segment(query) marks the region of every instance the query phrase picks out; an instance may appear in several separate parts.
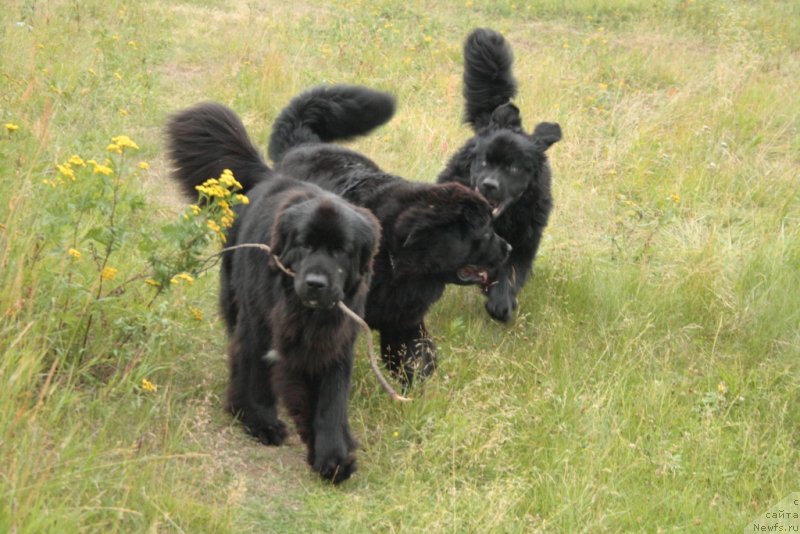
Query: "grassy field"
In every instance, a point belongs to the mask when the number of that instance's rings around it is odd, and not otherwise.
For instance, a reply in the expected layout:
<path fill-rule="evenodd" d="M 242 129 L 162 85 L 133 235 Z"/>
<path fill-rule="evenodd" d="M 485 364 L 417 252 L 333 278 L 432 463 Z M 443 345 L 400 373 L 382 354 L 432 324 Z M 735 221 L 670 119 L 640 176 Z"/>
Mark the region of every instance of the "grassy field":
<path fill-rule="evenodd" d="M 0 14 L 0 447 L 0 532 L 739 532 L 800 484 L 800 3 L 772 1 L 513 0 L 408 1 L 232 1 L 8 0 Z M 451 287 L 430 314 L 429 326 L 440 348 L 440 369 L 429 382 L 410 391 L 412 404 L 393 404 L 378 388 L 360 341 L 351 402 L 352 426 L 363 444 L 356 477 L 337 488 L 319 481 L 308 469 L 297 437 L 280 449 L 264 447 L 247 438 L 221 409 L 226 379 L 225 336 L 215 310 L 216 272 L 160 290 L 152 285 L 147 258 L 170 244 L 163 227 L 179 218 L 185 207 L 168 181 L 162 131 L 167 114 L 206 98 L 222 101 L 240 113 L 257 143 L 265 147 L 272 119 L 291 96 L 322 81 L 359 83 L 391 91 L 398 96 L 399 112 L 387 127 L 354 144 L 386 169 L 414 180 L 432 181 L 469 132 L 461 122 L 461 42 L 476 25 L 502 30 L 515 50 L 520 106 L 528 128 L 543 120 L 560 122 L 565 138 L 551 149 L 556 204 L 532 280 L 521 295 L 519 315 L 510 326 L 490 322 L 477 289 Z M 107 152 L 112 137 L 128 135 L 140 148 Z"/>

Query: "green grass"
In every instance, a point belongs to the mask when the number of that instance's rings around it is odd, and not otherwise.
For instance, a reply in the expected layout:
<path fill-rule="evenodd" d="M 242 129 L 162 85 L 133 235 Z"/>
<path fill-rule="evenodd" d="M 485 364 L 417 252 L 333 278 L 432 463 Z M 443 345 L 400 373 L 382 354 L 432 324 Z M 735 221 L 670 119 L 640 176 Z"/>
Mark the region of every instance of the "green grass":
<path fill-rule="evenodd" d="M 800 92 L 800 9 L 795 3 L 694 0 L 654 3 L 637 0 L 408 2 L 372 1 L 297 2 L 11 0 L 0 15 L 0 123 L 20 126 L 13 133 L 0 126 L 0 497 L 0 532 L 668 532 L 734 532 L 797 488 L 800 469 Z M 307 468 L 297 437 L 280 449 L 262 447 L 246 437 L 221 409 L 226 380 L 225 335 L 215 313 L 216 273 L 157 297 L 143 280 L 151 247 L 161 247 L 161 227 L 177 218 L 184 205 L 169 182 L 161 129 L 168 114 L 205 98 L 234 106 L 261 147 L 265 145 L 273 118 L 293 95 L 318 82 L 351 82 L 391 91 L 398 96 L 399 112 L 390 124 L 354 145 L 387 169 L 415 180 L 431 181 L 469 133 L 461 123 L 461 42 L 476 25 L 502 30 L 515 49 L 520 105 L 528 129 L 540 120 L 559 121 L 566 136 L 551 149 L 556 207 L 513 325 L 491 323 L 476 289 L 450 288 L 428 318 L 440 350 L 440 369 L 428 383 L 412 390 L 413 404 L 394 404 L 378 389 L 360 342 L 351 403 L 352 425 L 363 444 L 356 477 L 337 488 L 321 483 Z M 99 280 L 110 226 L 110 181 L 49 186 L 58 165 L 74 154 L 103 161 L 111 137 L 128 134 L 141 149 L 113 162 L 121 171 L 108 265 L 119 270 L 114 280 Z M 159 387 L 147 392 L 143 378 Z"/>

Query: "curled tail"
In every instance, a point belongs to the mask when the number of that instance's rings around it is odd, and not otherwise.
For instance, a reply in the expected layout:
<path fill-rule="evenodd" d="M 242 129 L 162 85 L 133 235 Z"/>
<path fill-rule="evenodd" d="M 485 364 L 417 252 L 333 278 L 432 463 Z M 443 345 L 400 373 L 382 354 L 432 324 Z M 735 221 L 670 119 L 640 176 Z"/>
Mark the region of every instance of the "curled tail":
<path fill-rule="evenodd" d="M 345 140 L 368 133 L 375 128 L 388 122 L 395 112 L 395 100 L 392 95 L 360 86 L 348 85 L 335 85 L 331 86 L 317 86 L 295 97 L 282 111 L 274 123 L 269 144 L 269 156 L 274 162 L 278 163 L 290 149 L 303 144 Z"/>
<path fill-rule="evenodd" d="M 499 33 L 487 28 L 480 28 L 473 31 L 467 38 L 464 45 L 464 58 L 463 95 L 465 99 L 465 120 L 476 132 L 489 124 L 492 113 L 497 107 L 507 103 L 517 94 L 517 83 L 512 73 L 513 53 L 505 38 Z"/>
<path fill-rule="evenodd" d="M 221 104 L 213 102 L 203 102 L 173 115 L 169 118 L 166 129 L 168 154 L 173 163 L 172 178 L 179 183 L 185 195 L 192 199 L 197 199 L 196 187 L 208 179 L 220 176 L 223 170 L 230 169 L 241 184 L 245 193 L 261 181 L 269 176 L 270 170 L 249 138 L 241 120 L 233 110 Z"/>

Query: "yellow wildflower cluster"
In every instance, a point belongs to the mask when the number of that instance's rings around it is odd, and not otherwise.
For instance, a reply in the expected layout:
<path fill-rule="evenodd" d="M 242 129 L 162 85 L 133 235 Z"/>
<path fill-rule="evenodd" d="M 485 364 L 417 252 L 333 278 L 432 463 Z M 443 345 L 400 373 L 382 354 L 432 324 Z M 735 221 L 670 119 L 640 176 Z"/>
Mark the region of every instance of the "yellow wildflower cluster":
<path fill-rule="evenodd" d="M 85 167 L 86 163 L 81 157 L 77 155 L 73 155 L 68 159 L 67 164 L 81 167 Z"/>
<path fill-rule="evenodd" d="M 78 260 L 81 256 L 81 252 L 78 250 L 74 248 L 69 248 L 68 251 L 68 255 L 73 258 Z"/>
<path fill-rule="evenodd" d="M 181 281 L 184 281 L 191 286 L 194 282 L 194 278 L 188 273 L 184 272 L 176 275 L 171 278 L 170 282 L 175 285 L 180 284 Z"/>
<path fill-rule="evenodd" d="M 231 197 L 234 191 L 242 190 L 242 186 L 234 177 L 232 173 L 229 169 L 225 169 L 219 178 L 212 178 L 207 180 L 201 185 L 196 187 L 197 191 L 210 198 L 219 198 L 223 199 Z"/>
<path fill-rule="evenodd" d="M 204 319 L 204 315 L 201 309 L 197 308 L 198 307 L 189 306 L 189 309 L 190 313 L 194 319 L 198 321 L 202 321 Z"/>
<path fill-rule="evenodd" d="M 4 127 L 8 131 L 6 132 L 12 133 L 18 130 L 19 128 L 18 124 L 8 122 L 10 123 L 5 123 Z"/>
<path fill-rule="evenodd" d="M 139 146 L 126 135 L 120 135 L 112 138 L 112 142 L 106 148 L 106 150 L 113 153 L 122 154 L 124 150 L 129 148 L 134 150 L 138 150 Z"/>
<path fill-rule="evenodd" d="M 76 176 L 74 171 L 69 163 L 65 164 L 57 164 L 57 169 L 60 175 L 70 179 L 72 181 L 76 181 Z"/>
<path fill-rule="evenodd" d="M 157 391 L 157 386 L 146 378 L 143 378 L 141 384 L 141 389 L 146 392 L 151 393 L 153 393 Z"/>
<path fill-rule="evenodd" d="M 100 274 L 102 280 L 107 280 L 109 281 L 114 279 L 118 273 L 118 269 L 111 267 L 107 266 L 103 268 Z"/>
<path fill-rule="evenodd" d="M 103 164 L 99 164 L 93 160 L 89 160 L 89 163 L 93 164 L 93 172 L 96 174 L 101 174 L 107 176 L 112 175 L 114 171 L 109 165 Z"/>
<path fill-rule="evenodd" d="M 248 204 L 249 200 L 245 195 L 236 192 L 242 190 L 242 184 L 235 179 L 233 174 L 229 169 L 225 169 L 219 177 L 208 179 L 196 188 L 200 196 L 200 203 L 205 205 L 205 210 L 198 205 L 190 206 L 191 213 L 187 213 L 184 217 L 197 216 L 205 212 L 207 219 L 206 224 L 209 230 L 215 233 L 222 243 L 226 242 L 225 230 L 233 225 L 235 214 L 232 207 L 238 204 Z"/>
<path fill-rule="evenodd" d="M 87 163 L 79 155 L 72 155 L 66 162 L 62 163 L 56 164 L 56 169 L 58 173 L 56 177 L 52 179 L 44 179 L 43 183 L 52 187 L 56 187 L 64 185 L 68 182 L 74 182 L 78 179 L 75 170 L 80 167 L 86 167 Z M 92 160 L 89 161 L 96 166 L 98 164 Z"/>

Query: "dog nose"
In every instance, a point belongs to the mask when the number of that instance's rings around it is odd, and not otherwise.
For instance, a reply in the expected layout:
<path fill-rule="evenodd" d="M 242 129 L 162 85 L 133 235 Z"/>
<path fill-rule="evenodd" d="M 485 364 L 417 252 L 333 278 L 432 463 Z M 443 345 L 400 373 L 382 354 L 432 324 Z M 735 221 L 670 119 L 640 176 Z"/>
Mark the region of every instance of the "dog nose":
<path fill-rule="evenodd" d="M 328 285 L 328 280 L 327 276 L 320 274 L 315 274 L 311 273 L 313 274 L 308 274 L 305 278 L 305 283 L 309 288 L 318 290 L 326 288 Z"/>
<path fill-rule="evenodd" d="M 486 178 L 481 184 L 481 188 L 484 192 L 489 193 L 497 191 L 499 188 L 499 182 L 494 178 Z"/>

